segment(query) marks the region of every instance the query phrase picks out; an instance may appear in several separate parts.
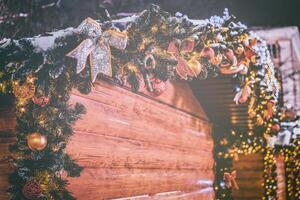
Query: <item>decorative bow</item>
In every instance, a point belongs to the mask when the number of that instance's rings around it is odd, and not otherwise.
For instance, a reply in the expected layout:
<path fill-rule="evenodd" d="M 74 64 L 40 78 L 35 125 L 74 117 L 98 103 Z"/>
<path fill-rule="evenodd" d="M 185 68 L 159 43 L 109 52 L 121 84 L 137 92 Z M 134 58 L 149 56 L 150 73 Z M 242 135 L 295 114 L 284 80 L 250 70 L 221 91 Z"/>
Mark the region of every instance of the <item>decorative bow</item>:
<path fill-rule="evenodd" d="M 239 189 L 238 185 L 237 184 L 236 180 L 235 180 L 237 175 L 236 170 L 232 171 L 231 173 L 227 172 L 224 173 L 224 177 L 223 178 L 225 182 L 225 186 L 229 189 Z"/>
<path fill-rule="evenodd" d="M 251 88 L 247 85 L 246 85 L 235 95 L 234 100 L 236 103 L 237 104 L 241 103 L 242 104 L 246 102 L 247 102 L 248 99 L 251 94 Z"/>
<path fill-rule="evenodd" d="M 235 55 L 234 54 L 233 50 L 229 49 L 227 49 L 224 54 L 225 60 L 220 65 L 220 72 L 223 74 L 237 74 L 235 73 L 247 74 L 248 70 L 248 67 L 244 64 L 246 63 L 238 63 L 238 61 Z"/>
<path fill-rule="evenodd" d="M 112 76 L 111 59 L 111 55 L 110 46 L 114 47 L 118 49 L 125 49 L 127 44 L 127 33 L 113 30 L 102 31 L 100 24 L 91 18 L 87 18 L 82 22 L 76 30 L 79 34 L 83 34 L 89 37 L 82 42 L 73 50 L 66 55 L 68 56 L 77 59 L 77 65 L 76 69 L 78 74 L 86 67 L 86 63 L 88 55 L 91 68 L 91 79 L 93 83 L 95 81 L 98 74 L 101 73 L 111 77 Z"/>
<path fill-rule="evenodd" d="M 195 44 L 194 40 L 190 39 L 183 40 L 185 41 L 174 40 L 171 42 L 170 43 L 168 47 L 167 52 L 172 54 L 177 60 L 176 72 L 181 78 L 186 80 L 188 77 L 189 76 L 193 77 L 197 77 L 197 73 L 189 66 L 188 61 L 187 61 L 181 56 L 180 52 L 186 53 L 191 52 L 193 51 Z"/>

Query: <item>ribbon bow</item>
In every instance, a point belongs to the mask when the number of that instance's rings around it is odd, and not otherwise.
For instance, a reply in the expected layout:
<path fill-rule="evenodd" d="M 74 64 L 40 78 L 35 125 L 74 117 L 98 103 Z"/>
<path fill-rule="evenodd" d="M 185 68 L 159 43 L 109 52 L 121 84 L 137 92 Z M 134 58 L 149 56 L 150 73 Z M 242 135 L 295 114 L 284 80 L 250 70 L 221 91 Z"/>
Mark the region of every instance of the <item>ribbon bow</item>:
<path fill-rule="evenodd" d="M 225 186 L 230 189 L 232 188 L 233 189 L 239 189 L 238 185 L 237 184 L 236 180 L 235 180 L 237 175 L 236 170 L 232 171 L 231 173 L 227 172 L 224 173 L 224 177 L 223 178 L 225 182 Z"/>
<path fill-rule="evenodd" d="M 197 73 L 194 72 L 188 64 L 188 60 L 187 62 L 181 55 L 180 52 L 188 53 L 193 51 L 195 44 L 194 40 L 190 39 L 187 39 L 183 41 L 182 42 L 178 40 L 174 40 L 171 42 L 170 43 L 168 47 L 167 52 L 173 55 L 177 60 L 176 72 L 181 78 L 186 80 L 188 77 L 189 76 L 193 77 L 197 77 Z"/>
<path fill-rule="evenodd" d="M 247 102 L 248 99 L 251 94 L 251 90 L 250 86 L 246 85 L 237 93 L 236 94 L 233 100 L 234 100 L 236 104 L 242 103 L 240 104 L 242 104 L 246 102 Z"/>
<path fill-rule="evenodd" d="M 83 41 L 73 50 L 66 55 L 69 57 L 75 58 L 77 61 L 77 65 L 76 67 L 77 73 L 80 73 L 86 66 L 88 55 L 91 68 L 91 79 L 93 83 L 95 81 L 98 74 L 101 73 L 111 77 L 112 76 L 111 59 L 111 55 L 110 46 L 114 47 L 118 49 L 125 49 L 127 44 L 127 33 L 113 30 L 102 31 L 100 24 L 91 18 L 87 18 L 80 24 L 76 30 L 77 33 L 86 35 L 89 37 Z"/>

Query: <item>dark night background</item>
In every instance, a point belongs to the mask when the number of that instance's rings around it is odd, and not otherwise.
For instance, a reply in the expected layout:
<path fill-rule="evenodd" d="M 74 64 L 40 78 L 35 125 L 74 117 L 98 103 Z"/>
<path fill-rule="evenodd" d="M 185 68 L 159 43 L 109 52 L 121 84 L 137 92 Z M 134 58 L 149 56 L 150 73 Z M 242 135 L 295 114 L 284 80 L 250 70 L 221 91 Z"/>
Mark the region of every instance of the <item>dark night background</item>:
<path fill-rule="evenodd" d="M 200 19 L 208 18 L 213 15 L 222 15 L 224 8 L 228 8 L 239 20 L 249 26 L 263 26 L 267 27 L 282 26 L 289 26 L 293 25 L 300 26 L 300 0 L 219 0 L 129 0 L 0 0 L 0 37 L 15 38 L 27 37 L 48 31 L 64 28 L 71 26 L 76 26 L 85 18 L 89 16 L 99 20 L 103 14 L 103 8 L 107 8 L 113 18 L 118 17 L 117 13 L 127 13 L 138 12 L 147 7 L 151 2 L 160 5 L 163 9 L 174 13 L 178 11 L 187 15 L 191 18 Z M 23 16 L 18 15 L 23 12 Z"/>

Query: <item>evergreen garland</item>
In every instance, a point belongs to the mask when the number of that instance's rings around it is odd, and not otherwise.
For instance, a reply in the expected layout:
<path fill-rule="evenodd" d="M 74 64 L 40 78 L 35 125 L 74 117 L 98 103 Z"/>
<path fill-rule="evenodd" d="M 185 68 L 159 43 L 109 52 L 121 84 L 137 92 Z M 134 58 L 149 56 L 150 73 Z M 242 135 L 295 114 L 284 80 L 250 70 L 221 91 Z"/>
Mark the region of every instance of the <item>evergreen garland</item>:
<path fill-rule="evenodd" d="M 208 20 L 200 22 L 194 22 L 182 15 L 172 16 L 155 5 L 151 5 L 148 9 L 142 12 L 126 23 L 121 23 L 110 21 L 100 23 L 102 30 L 126 30 L 128 38 L 126 49 L 122 50 L 111 47 L 113 80 L 120 84 L 130 84 L 134 92 L 138 91 L 143 82 L 149 91 L 157 95 L 161 93 L 162 87 L 158 92 L 156 83 L 162 84 L 171 79 L 186 79 L 214 77 L 221 73 L 231 73 L 238 80 L 240 91 L 236 100 L 240 103 L 250 102 L 249 110 L 255 125 L 252 135 L 237 134 L 234 138 L 230 134 L 223 139 L 230 140 L 229 145 L 217 146 L 215 151 L 218 164 L 217 168 L 216 185 L 218 199 L 232 199 L 230 188 L 218 190 L 222 185 L 224 173 L 231 171 L 232 159 L 227 160 L 228 156 L 226 152 L 234 146 L 242 152 L 246 149 L 253 148 L 255 152 L 265 147 L 264 134 L 277 134 L 272 127 L 279 122 L 275 113 L 278 108 L 279 86 L 276 79 L 274 69 L 265 43 L 247 30 L 248 28 L 227 13 L 222 17 L 215 16 Z M 92 85 L 90 77 L 90 67 L 89 63 L 78 75 L 75 68 L 77 60 L 66 57 L 69 52 L 74 49 L 85 39 L 89 38 L 88 34 L 76 32 L 76 29 L 69 29 L 60 37 L 56 37 L 54 44 L 45 49 L 34 45 L 35 38 L 18 40 L 3 40 L 0 44 L 0 65 L 0 91 L 8 95 L 14 94 L 17 117 L 17 127 L 16 131 L 17 141 L 11 148 L 14 158 L 16 169 L 10 176 L 10 188 L 11 200 L 25 200 L 27 186 L 34 186 L 41 190 L 41 195 L 37 199 L 60 200 L 70 200 L 75 198 L 65 188 L 67 182 L 61 178 L 62 171 L 66 171 L 69 176 L 79 176 L 82 169 L 64 152 L 68 141 L 73 132 L 72 125 L 84 112 L 84 108 L 81 104 L 69 105 L 70 93 L 72 89 L 76 89 L 85 94 L 90 92 Z M 47 144 L 44 149 L 37 151 L 31 149 L 28 145 L 28 136 L 33 133 L 38 133 L 47 138 Z M 18 88 L 27 84 L 35 87 L 31 98 L 27 99 L 18 97 L 17 92 Z M 194 64 L 183 70 L 178 67 L 181 58 Z M 232 72 L 237 66 L 233 65 L 234 58 L 244 65 L 243 71 Z M 43 104 L 34 102 L 33 97 L 41 98 L 49 97 L 50 101 Z M 172 42 L 181 44 L 171 50 L 180 52 L 175 57 L 169 50 Z M 194 46 L 191 51 L 184 51 L 190 45 Z M 146 65 L 153 65 L 155 61 L 155 68 Z M 273 194 L 266 194 L 266 196 L 273 196 Z M 223 162 L 226 167 L 221 166 Z"/>

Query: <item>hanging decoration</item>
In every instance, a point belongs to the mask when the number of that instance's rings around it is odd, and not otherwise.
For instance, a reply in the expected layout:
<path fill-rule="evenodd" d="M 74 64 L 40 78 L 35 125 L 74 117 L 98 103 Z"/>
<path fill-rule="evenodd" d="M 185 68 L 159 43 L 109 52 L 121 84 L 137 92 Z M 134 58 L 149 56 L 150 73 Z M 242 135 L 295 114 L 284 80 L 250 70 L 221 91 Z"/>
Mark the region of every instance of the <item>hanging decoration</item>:
<path fill-rule="evenodd" d="M 86 18 L 79 26 L 76 31 L 79 34 L 86 34 L 89 38 L 80 43 L 80 45 L 66 55 L 69 57 L 75 58 L 77 61 L 76 71 L 79 73 L 86 67 L 86 62 L 89 55 L 90 60 L 91 72 L 91 79 L 94 83 L 98 74 L 101 73 L 106 75 L 112 78 L 111 53 L 110 46 L 119 49 L 125 49 L 127 42 L 127 36 L 125 32 L 119 32 L 111 29 L 103 32 L 99 23 L 94 20 L 90 18 Z"/>
<path fill-rule="evenodd" d="M 27 143 L 29 148 L 33 151 L 40 151 L 44 149 L 47 145 L 47 137 L 43 135 L 39 134 L 41 133 L 34 132 L 36 133 L 32 133 L 27 136 Z"/>
<path fill-rule="evenodd" d="M 25 83 L 21 84 L 20 85 L 20 81 L 14 81 L 12 84 L 13 92 L 16 97 L 17 98 L 21 101 L 25 101 L 32 98 L 34 96 L 35 92 L 36 88 L 35 90 L 34 80 L 35 80 L 32 76 L 28 76 L 26 79 Z"/>
<path fill-rule="evenodd" d="M 224 173 L 224 178 L 223 178 L 225 182 L 225 186 L 229 189 L 234 189 L 238 190 L 239 188 L 236 181 L 237 173 L 236 171 L 232 171 L 231 173 L 227 172 Z"/>
<path fill-rule="evenodd" d="M 39 184 L 36 180 L 32 179 L 28 181 L 27 181 L 23 187 L 22 192 L 25 198 L 27 198 L 29 200 L 38 200 L 42 195 L 42 190 Z"/>
<path fill-rule="evenodd" d="M 67 29 L 64 34 L 53 33 L 50 44 L 42 43 L 39 37 L 19 40 L 13 40 L 7 39 L 0 42 L 0 65 L 0 92 L 8 95 L 13 94 L 16 100 L 17 128 L 16 132 L 17 142 L 11 147 L 12 152 L 22 156 L 15 159 L 16 169 L 11 175 L 10 180 L 11 186 L 9 190 L 12 200 L 19 200 L 39 198 L 40 189 L 34 180 L 41 180 L 41 168 L 45 177 L 51 178 L 47 186 L 44 181 L 42 189 L 48 200 L 74 200 L 73 196 L 66 190 L 66 183 L 59 174 L 65 170 L 68 176 L 79 176 L 82 168 L 73 161 L 65 151 L 66 145 L 73 133 L 72 125 L 85 111 L 84 107 L 79 104 L 72 106 L 68 104 L 71 90 L 76 89 L 85 94 L 91 91 L 92 84 L 99 78 L 97 74 L 102 74 L 119 84 L 125 84 L 131 87 L 134 92 L 139 92 L 141 84 L 145 86 L 149 92 L 156 96 L 160 95 L 166 90 L 167 81 L 172 80 L 181 80 L 203 79 L 221 74 L 232 76 L 239 81 L 238 92 L 234 100 L 238 104 L 249 103 L 248 110 L 249 116 L 253 122 L 253 129 L 244 134 L 234 130 L 224 138 L 220 138 L 225 142 L 216 146 L 217 169 L 216 174 L 216 196 L 220 199 L 231 199 L 231 189 L 238 188 L 235 181 L 235 172 L 231 173 L 232 161 L 237 153 L 248 154 L 264 150 L 267 146 L 263 135 L 276 135 L 280 127 L 278 102 L 280 89 L 267 47 L 266 43 L 247 30 L 246 26 L 239 22 L 225 10 L 223 17 L 214 16 L 207 20 L 199 22 L 190 20 L 185 16 L 179 15 L 173 16 L 163 11 L 157 5 L 151 5 L 148 9 L 122 23 L 122 30 L 118 29 L 115 22 L 100 22 L 87 17 L 76 29 Z M 265 198 L 272 198 L 273 192 L 265 192 Z M 223 178 L 229 187 L 222 187 Z M 45 160 L 50 161 L 42 165 Z M 27 184 L 27 180 L 33 180 Z M 272 158 L 267 154 L 267 158 Z"/>

